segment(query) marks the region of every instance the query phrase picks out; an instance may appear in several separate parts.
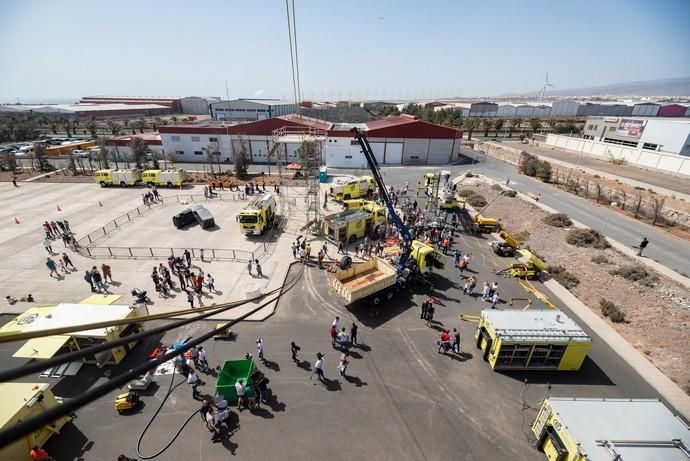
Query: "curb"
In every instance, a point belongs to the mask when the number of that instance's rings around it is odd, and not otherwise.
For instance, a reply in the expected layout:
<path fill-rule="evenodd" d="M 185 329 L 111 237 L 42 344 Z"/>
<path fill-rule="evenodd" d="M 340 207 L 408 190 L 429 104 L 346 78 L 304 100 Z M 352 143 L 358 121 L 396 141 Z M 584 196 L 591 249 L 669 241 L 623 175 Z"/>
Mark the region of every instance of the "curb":
<path fill-rule="evenodd" d="M 675 383 L 665 375 L 650 361 L 611 326 L 597 315 L 574 295 L 554 280 L 549 280 L 543 283 L 573 311 L 575 315 L 600 336 L 603 341 L 647 382 L 653 388 L 679 413 L 690 422 L 690 397 Z"/>

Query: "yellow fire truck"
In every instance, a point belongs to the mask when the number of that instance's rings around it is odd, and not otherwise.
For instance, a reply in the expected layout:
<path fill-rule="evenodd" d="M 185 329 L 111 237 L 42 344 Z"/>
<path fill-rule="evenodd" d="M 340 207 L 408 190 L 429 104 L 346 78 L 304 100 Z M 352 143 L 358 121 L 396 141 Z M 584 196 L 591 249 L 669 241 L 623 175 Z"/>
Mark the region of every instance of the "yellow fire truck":
<path fill-rule="evenodd" d="M 181 169 L 170 169 L 166 170 L 145 170 L 142 174 L 142 182 L 148 186 L 166 186 L 170 188 L 175 187 L 179 187 L 186 179 L 186 171 Z"/>
<path fill-rule="evenodd" d="M 336 183 L 330 186 L 329 193 L 336 201 L 355 199 L 362 197 L 371 196 L 376 189 L 376 185 L 372 176 L 362 176 L 361 178 L 340 183 Z"/>
<path fill-rule="evenodd" d="M 274 220 L 276 209 L 276 201 L 274 197 L 271 193 L 262 193 L 254 198 L 238 215 L 238 220 L 241 232 L 246 235 L 261 235 L 269 226 Z"/>
<path fill-rule="evenodd" d="M 101 187 L 105 187 L 115 185 L 119 185 L 120 187 L 133 186 L 141 181 L 141 172 L 136 169 L 103 169 L 101 170 L 97 170 L 95 174 L 95 180 Z"/>

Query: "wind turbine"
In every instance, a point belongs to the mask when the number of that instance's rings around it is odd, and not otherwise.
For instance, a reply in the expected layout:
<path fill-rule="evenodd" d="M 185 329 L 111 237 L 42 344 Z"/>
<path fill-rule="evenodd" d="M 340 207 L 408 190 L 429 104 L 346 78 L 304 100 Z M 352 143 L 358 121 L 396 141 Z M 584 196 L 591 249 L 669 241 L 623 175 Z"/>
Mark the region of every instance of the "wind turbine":
<path fill-rule="evenodd" d="M 555 87 L 553 84 L 549 83 L 548 70 L 546 73 L 546 78 L 544 84 L 543 84 L 539 99 L 540 102 L 544 101 L 543 100 L 544 95 L 547 88 L 548 87 Z"/>

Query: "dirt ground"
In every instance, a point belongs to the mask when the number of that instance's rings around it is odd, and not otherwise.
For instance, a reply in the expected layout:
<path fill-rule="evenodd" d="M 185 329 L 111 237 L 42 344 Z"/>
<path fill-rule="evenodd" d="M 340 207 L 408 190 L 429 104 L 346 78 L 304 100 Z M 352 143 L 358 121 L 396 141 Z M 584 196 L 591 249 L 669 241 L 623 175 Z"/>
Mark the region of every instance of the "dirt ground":
<path fill-rule="evenodd" d="M 528 245 L 546 260 L 547 264 L 564 266 L 567 270 L 577 276 L 580 282 L 572 291 L 581 301 L 602 317 L 598 302 L 603 298 L 613 302 L 625 313 L 626 321 L 622 323 L 611 323 L 614 328 L 639 350 L 643 352 L 663 373 L 679 385 L 686 393 L 690 394 L 690 357 L 687 350 L 690 339 L 690 290 L 656 273 L 658 280 L 649 287 L 610 274 L 611 270 L 622 265 L 633 265 L 633 260 L 613 249 L 599 250 L 591 248 L 579 248 L 566 243 L 565 237 L 569 230 L 551 227 L 540 220 L 549 213 L 521 199 L 507 197 L 492 203 L 490 216 L 500 218 L 503 225 L 511 234 L 526 232 L 530 237 L 523 245 Z M 488 184 L 477 178 L 466 178 L 461 188 L 472 188 L 486 197 L 495 195 Z M 609 262 L 601 264 L 591 262 L 594 255 L 604 255 Z"/>
<path fill-rule="evenodd" d="M 596 183 L 604 187 L 604 191 L 600 198 L 600 203 L 609 204 L 614 201 L 618 205 L 610 209 L 634 218 L 634 209 L 637 197 L 641 196 L 644 203 L 650 204 L 652 195 L 659 197 L 665 195 L 651 189 L 643 190 L 632 186 L 621 181 L 603 178 L 593 174 L 589 174 L 582 171 L 571 170 L 570 180 L 574 181 L 575 176 L 580 180 L 580 184 L 589 181 L 589 194 L 588 199 L 596 203 Z M 675 221 L 676 225 L 667 224 L 664 219 L 659 220 L 655 226 L 680 238 L 690 241 L 690 203 L 685 200 L 674 195 L 666 195 L 662 213 L 663 217 L 667 219 L 669 224 Z M 568 170 L 556 167 L 559 173 L 559 184 L 551 184 L 561 189 L 574 193 L 565 186 L 565 179 Z M 653 213 L 649 206 L 643 206 L 643 212 L 635 219 L 652 224 L 652 219 L 648 217 Z M 626 195 L 625 204 L 623 208 L 623 191 Z M 610 194 L 609 190 L 617 191 Z"/>

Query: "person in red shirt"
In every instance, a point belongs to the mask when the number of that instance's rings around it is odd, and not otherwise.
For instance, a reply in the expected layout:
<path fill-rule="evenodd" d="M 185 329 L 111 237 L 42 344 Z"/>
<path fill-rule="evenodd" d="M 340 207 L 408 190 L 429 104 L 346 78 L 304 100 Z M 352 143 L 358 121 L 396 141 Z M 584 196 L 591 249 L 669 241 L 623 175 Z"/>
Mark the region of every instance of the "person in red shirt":
<path fill-rule="evenodd" d="M 438 344 L 439 348 L 438 349 L 439 354 L 443 350 L 448 350 L 450 347 L 450 337 L 449 333 L 445 330 L 442 330 L 440 334 L 440 340 Z"/>
<path fill-rule="evenodd" d="M 53 458 L 48 455 L 47 451 L 42 448 L 38 447 L 40 446 L 35 445 L 30 452 L 30 456 L 33 461 L 53 461 Z"/>

